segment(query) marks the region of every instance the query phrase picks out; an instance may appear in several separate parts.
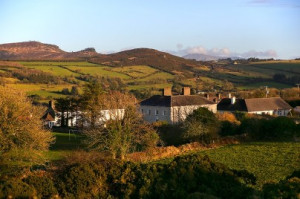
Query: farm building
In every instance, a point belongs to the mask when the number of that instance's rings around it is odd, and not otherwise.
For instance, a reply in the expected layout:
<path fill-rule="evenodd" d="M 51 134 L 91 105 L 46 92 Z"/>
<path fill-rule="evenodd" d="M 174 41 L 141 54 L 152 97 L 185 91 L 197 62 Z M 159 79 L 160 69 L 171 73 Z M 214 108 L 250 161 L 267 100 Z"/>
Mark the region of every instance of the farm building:
<path fill-rule="evenodd" d="M 215 113 L 217 110 L 217 104 L 207 99 L 197 95 L 190 95 L 190 87 L 184 87 L 182 95 L 172 95 L 171 88 L 165 88 L 162 96 L 158 95 L 153 96 L 145 100 L 140 103 L 140 110 L 143 115 L 143 117 L 146 121 L 151 122 L 162 121 L 166 121 L 169 123 L 177 123 L 184 120 L 187 116 L 200 107 L 206 107 L 211 111 Z"/>
<path fill-rule="evenodd" d="M 86 127 L 90 125 L 88 121 L 84 118 L 84 112 L 80 111 L 68 112 L 61 113 L 63 112 L 56 111 L 54 105 L 52 101 L 49 101 L 48 109 L 45 112 L 41 119 L 44 121 L 44 125 L 49 128 L 51 128 L 55 126 L 57 127 L 61 126 L 61 121 L 64 117 L 65 123 L 66 125 L 70 127 L 81 127 L 85 126 Z M 99 114 L 99 118 L 98 119 L 97 124 L 102 124 L 111 119 L 122 118 L 124 115 L 124 109 L 112 109 L 110 110 L 101 110 Z"/>
<path fill-rule="evenodd" d="M 217 106 L 218 113 L 219 112 L 236 112 L 234 111 L 246 112 L 254 114 L 265 114 L 269 115 L 286 116 L 289 114 L 292 109 L 292 107 L 280 97 L 263 98 L 241 99 L 237 99 L 234 97 L 230 98 L 225 98 L 220 101 Z"/>
<path fill-rule="evenodd" d="M 41 118 L 44 123 L 44 126 L 48 128 L 52 128 L 52 127 L 57 125 L 57 121 L 58 117 L 57 119 L 56 114 L 54 107 L 53 101 L 49 101 L 49 104 L 47 109 L 42 117 L 43 118 Z"/>

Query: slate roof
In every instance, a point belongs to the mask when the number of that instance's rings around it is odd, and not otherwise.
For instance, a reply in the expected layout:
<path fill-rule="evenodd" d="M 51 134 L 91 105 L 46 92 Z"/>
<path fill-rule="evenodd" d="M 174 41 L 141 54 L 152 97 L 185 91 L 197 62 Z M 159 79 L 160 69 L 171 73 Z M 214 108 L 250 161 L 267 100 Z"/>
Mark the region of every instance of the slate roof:
<path fill-rule="evenodd" d="M 49 107 L 44 114 L 41 119 L 47 121 L 54 121 L 55 119 L 55 112 L 52 107 Z"/>
<path fill-rule="evenodd" d="M 292 109 L 292 107 L 280 97 L 274 97 L 270 98 L 262 98 L 242 99 L 236 99 L 236 102 L 233 104 L 231 104 L 231 99 L 229 98 L 225 98 L 221 100 L 217 106 L 217 110 L 226 111 L 233 111 L 254 112 L 258 111 L 277 110 L 288 110 Z"/>
<path fill-rule="evenodd" d="M 247 105 L 248 112 L 260 111 L 269 110 L 287 110 L 292 109 L 292 107 L 280 97 L 274 97 L 270 98 L 261 98 L 245 99 L 246 107 Z"/>
<path fill-rule="evenodd" d="M 225 98 L 223 99 L 219 102 L 217 106 L 217 110 L 228 111 L 236 111 L 247 112 L 247 109 L 246 104 L 244 99 L 236 99 L 236 102 L 233 104 L 231 104 L 231 99 L 229 98 Z"/>
<path fill-rule="evenodd" d="M 207 100 L 207 99 L 197 95 L 183 95 L 167 96 L 155 95 L 143 101 L 140 104 L 140 105 L 145 106 L 162 106 L 166 107 L 181 106 L 196 105 L 215 104 L 214 102 Z"/>

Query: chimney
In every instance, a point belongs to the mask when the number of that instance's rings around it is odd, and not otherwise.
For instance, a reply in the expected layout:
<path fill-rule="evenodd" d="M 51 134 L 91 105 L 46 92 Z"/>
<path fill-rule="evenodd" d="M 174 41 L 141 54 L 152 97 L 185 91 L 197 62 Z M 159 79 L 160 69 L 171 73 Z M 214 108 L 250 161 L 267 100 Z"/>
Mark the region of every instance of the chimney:
<path fill-rule="evenodd" d="M 190 95 L 191 91 L 190 93 L 190 87 L 183 87 L 182 92 L 183 95 Z"/>
<path fill-rule="evenodd" d="M 172 94 L 171 88 L 169 87 L 165 88 L 163 90 L 163 96 L 171 96 Z"/>
<path fill-rule="evenodd" d="M 217 93 L 217 97 L 220 101 L 221 97 L 221 93 Z"/>
<path fill-rule="evenodd" d="M 231 98 L 231 93 L 228 93 L 228 98 Z"/>
<path fill-rule="evenodd" d="M 207 99 L 209 99 L 209 94 L 207 93 L 203 95 L 205 96 L 204 97 Z"/>
<path fill-rule="evenodd" d="M 236 100 L 236 97 L 232 97 L 231 100 L 231 104 L 235 104 Z"/>
<path fill-rule="evenodd" d="M 54 103 L 51 99 L 49 102 L 49 108 L 55 109 L 54 108 Z"/>

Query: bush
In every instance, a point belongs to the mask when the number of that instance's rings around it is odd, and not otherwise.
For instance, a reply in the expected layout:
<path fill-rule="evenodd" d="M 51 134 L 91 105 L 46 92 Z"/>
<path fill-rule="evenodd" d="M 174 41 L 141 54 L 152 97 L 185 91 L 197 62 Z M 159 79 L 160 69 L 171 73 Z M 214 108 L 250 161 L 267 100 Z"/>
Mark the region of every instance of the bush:
<path fill-rule="evenodd" d="M 299 134 L 298 129 L 297 131 L 297 126 L 293 120 L 289 118 L 285 117 L 277 117 L 268 120 L 266 119 L 249 118 L 242 120 L 242 122 L 239 128 L 239 132 L 243 134 L 244 133 L 250 135 L 253 139 L 258 140 L 290 140 L 295 136 Z"/>
<path fill-rule="evenodd" d="M 130 162 L 124 162 L 116 160 L 103 160 L 96 163 L 70 165 L 64 169 L 58 177 L 58 184 L 60 196 L 64 198 L 158 198 L 183 198 L 188 196 L 191 198 L 203 197 L 214 198 L 218 197 L 225 198 L 238 198 L 252 196 L 254 190 L 246 186 L 246 184 L 255 184 L 255 177 L 246 171 L 241 171 L 231 170 L 223 165 L 212 162 L 207 156 L 203 157 L 198 154 L 178 157 L 168 164 L 151 163 L 145 164 L 138 164 Z"/>
<path fill-rule="evenodd" d="M 207 144 L 211 142 L 218 137 L 219 127 L 219 122 L 215 115 L 210 111 L 206 108 L 200 108 L 198 109 L 193 111 L 193 113 L 187 116 L 187 117 L 183 124 L 185 133 L 184 131 L 183 138 L 184 138 L 190 142 L 196 141 Z"/>
<path fill-rule="evenodd" d="M 58 189 L 60 193 L 63 198 L 92 198 L 96 196 L 105 194 L 105 177 L 102 166 L 92 163 L 87 164 L 77 164 L 71 165 L 64 169 L 59 177 L 58 184 Z"/>
<path fill-rule="evenodd" d="M 185 140 L 182 139 L 184 131 L 181 124 L 162 124 L 161 126 L 157 127 L 158 132 L 161 140 L 162 140 L 163 144 L 167 146 L 172 146 L 170 145 L 178 146 L 183 144 L 186 143 Z"/>
<path fill-rule="evenodd" d="M 235 123 L 234 123 L 227 121 L 223 121 L 221 122 L 220 133 L 218 133 L 222 136 L 230 136 L 238 134 L 241 134 L 239 133 L 242 132 L 237 130 L 239 126 Z"/>
<path fill-rule="evenodd" d="M 23 180 L 25 182 L 29 185 L 33 186 L 37 192 L 37 196 L 40 198 L 51 198 L 51 196 L 53 196 L 57 194 L 57 191 L 51 178 L 44 176 L 36 176 L 32 175 Z"/>
<path fill-rule="evenodd" d="M 19 180 L 11 180 L 7 181 L 0 181 L 0 198 L 33 198 L 35 195 L 36 197 L 36 192 L 34 188 L 23 182 Z"/>
<path fill-rule="evenodd" d="M 271 183 L 265 184 L 263 187 L 263 197 L 266 198 L 275 199 L 280 198 L 285 199 L 296 198 L 294 199 L 299 198 L 300 188 L 300 178 L 296 177 L 292 177 L 294 178 L 288 178 L 284 180 L 282 180 L 278 183 L 277 184 Z"/>

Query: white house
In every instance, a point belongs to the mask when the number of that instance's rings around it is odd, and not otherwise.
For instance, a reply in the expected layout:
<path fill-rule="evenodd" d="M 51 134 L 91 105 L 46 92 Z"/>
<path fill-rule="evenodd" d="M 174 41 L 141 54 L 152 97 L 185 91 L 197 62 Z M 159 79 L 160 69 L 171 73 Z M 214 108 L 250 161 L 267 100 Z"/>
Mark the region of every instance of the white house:
<path fill-rule="evenodd" d="M 263 98 L 241 99 L 237 99 L 234 97 L 230 98 L 225 98 L 220 101 L 217 106 L 218 113 L 219 112 L 234 112 L 236 111 L 245 112 L 262 115 L 263 114 L 272 115 L 283 116 L 287 116 L 290 112 L 292 109 L 292 107 L 280 97 Z"/>
<path fill-rule="evenodd" d="M 48 108 L 44 114 L 41 119 L 44 121 L 44 125 L 48 127 L 49 128 L 51 128 L 55 126 L 57 127 L 61 126 L 62 112 L 60 112 L 56 111 L 54 105 L 52 101 L 49 101 L 49 105 Z M 80 111 L 76 111 L 72 112 L 64 112 L 64 118 L 67 122 L 67 126 L 72 127 L 81 127 L 85 126 L 86 127 L 90 125 L 88 120 L 84 119 L 84 112 Z M 101 110 L 98 115 L 99 117 L 97 122 L 98 124 L 102 124 L 111 119 L 123 118 L 125 109 L 113 109 L 109 110 Z"/>
<path fill-rule="evenodd" d="M 177 123 L 184 120 L 187 116 L 200 107 L 206 107 L 211 111 L 215 113 L 217 110 L 217 104 L 207 99 L 197 95 L 190 95 L 190 87 L 183 87 L 183 95 L 172 95 L 171 88 L 165 88 L 163 95 L 156 95 L 144 100 L 140 104 L 140 110 L 143 115 L 144 120 L 151 122 L 162 121 L 166 121 L 169 123 Z"/>

